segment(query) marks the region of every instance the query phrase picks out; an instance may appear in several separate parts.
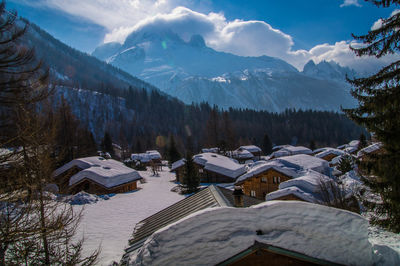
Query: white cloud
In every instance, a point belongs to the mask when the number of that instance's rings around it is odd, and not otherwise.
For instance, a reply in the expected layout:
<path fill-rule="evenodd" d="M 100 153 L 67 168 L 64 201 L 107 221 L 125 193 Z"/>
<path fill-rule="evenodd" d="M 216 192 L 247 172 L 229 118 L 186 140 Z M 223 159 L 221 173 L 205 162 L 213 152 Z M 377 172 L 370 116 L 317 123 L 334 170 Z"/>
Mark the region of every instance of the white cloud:
<path fill-rule="evenodd" d="M 38 0 L 43 5 L 60 10 L 81 17 L 105 27 L 109 32 L 105 37 L 104 42 L 116 41 L 122 43 L 131 32 L 138 31 L 153 31 L 169 29 L 173 31 L 186 41 L 194 34 L 199 34 L 203 36 L 207 45 L 217 50 L 244 56 L 258 56 L 265 55 L 280 58 L 290 63 L 301 71 L 305 63 L 312 59 L 317 63 L 323 60 L 333 60 L 344 66 L 352 67 L 358 71 L 367 72 L 375 71 L 377 67 L 390 62 L 393 56 L 388 56 L 379 60 L 371 57 L 358 57 L 349 49 L 350 41 L 340 41 L 333 44 L 320 44 L 309 50 L 293 50 L 293 40 L 291 36 L 275 28 L 263 21 L 227 20 L 223 13 L 203 12 L 197 12 L 187 7 L 183 7 L 184 2 L 196 6 L 196 0 L 187 1 L 181 0 L 84 0 Z M 345 0 L 342 6 L 351 5 L 359 5 L 356 0 Z"/>
<path fill-rule="evenodd" d="M 358 0 L 344 0 L 344 2 L 339 6 L 342 7 L 351 6 L 353 5 L 358 7 L 362 7 L 361 6 L 358 2 Z"/>

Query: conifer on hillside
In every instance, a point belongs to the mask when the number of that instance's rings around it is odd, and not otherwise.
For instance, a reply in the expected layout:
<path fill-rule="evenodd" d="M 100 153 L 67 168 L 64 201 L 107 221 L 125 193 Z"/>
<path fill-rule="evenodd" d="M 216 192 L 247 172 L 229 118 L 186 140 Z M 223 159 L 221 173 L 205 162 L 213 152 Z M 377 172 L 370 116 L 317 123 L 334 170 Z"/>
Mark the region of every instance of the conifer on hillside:
<path fill-rule="evenodd" d="M 357 78 L 349 81 L 353 86 L 352 94 L 359 102 L 359 106 L 353 109 L 345 109 L 346 114 L 357 123 L 366 127 L 369 132 L 373 133 L 377 140 L 383 142 L 383 152 L 367 155 L 360 163 L 360 169 L 364 176 L 364 181 L 373 191 L 381 196 L 383 202 L 375 202 L 369 206 L 374 214 L 372 221 L 396 232 L 400 232 L 400 125 L 400 59 L 383 68 L 377 73 L 365 78 Z M 400 22 L 400 12 L 394 13 L 388 18 L 381 20 L 381 26 L 372 29 L 365 35 L 352 37 L 364 44 L 360 47 L 350 47 L 358 56 L 375 56 L 379 58 L 386 55 L 400 52 L 400 36 L 399 32 Z M 368 0 L 378 7 L 400 6 L 400 0 Z"/>

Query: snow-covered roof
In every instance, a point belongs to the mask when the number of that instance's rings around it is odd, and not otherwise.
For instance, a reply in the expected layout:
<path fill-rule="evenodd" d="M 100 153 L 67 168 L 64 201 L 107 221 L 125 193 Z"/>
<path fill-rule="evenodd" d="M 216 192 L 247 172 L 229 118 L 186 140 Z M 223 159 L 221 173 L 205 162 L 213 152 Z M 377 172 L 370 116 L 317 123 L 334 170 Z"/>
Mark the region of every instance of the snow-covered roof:
<path fill-rule="evenodd" d="M 171 169 L 170 171 L 174 171 L 179 168 L 183 166 L 184 165 L 185 165 L 186 160 L 183 158 L 179 160 L 173 163 L 172 162 Z"/>
<path fill-rule="evenodd" d="M 282 157 L 275 159 L 287 167 L 289 167 L 297 169 L 304 169 L 313 170 L 318 172 L 329 176 L 331 170 L 328 162 L 322 159 L 312 156 L 304 154 L 297 154 L 299 155 L 288 156 Z"/>
<path fill-rule="evenodd" d="M 217 153 L 219 152 L 219 148 L 217 147 L 213 147 L 215 148 L 203 148 L 202 151 L 201 149 L 202 153 Z"/>
<path fill-rule="evenodd" d="M 353 152 L 357 151 L 358 147 L 356 146 L 349 146 L 343 149 L 343 151 L 345 151 L 347 153 L 355 153 Z"/>
<path fill-rule="evenodd" d="M 346 153 L 342 150 L 333 148 L 325 148 L 325 150 L 320 152 L 316 154 L 315 153 L 315 157 L 320 158 L 322 158 L 328 155 L 333 154 L 337 156 L 339 156 L 344 154 Z"/>
<path fill-rule="evenodd" d="M 318 203 L 318 199 L 316 198 L 314 194 L 309 193 L 295 186 L 291 186 L 293 187 L 289 187 L 268 193 L 266 196 L 266 201 L 269 201 L 279 199 L 284 196 L 293 195 L 305 201 L 312 203 Z"/>
<path fill-rule="evenodd" d="M 195 213 L 155 232 L 138 252 L 131 255 L 129 265 L 176 265 L 177 261 L 182 265 L 215 265 L 228 259 L 240 253 L 244 250 L 254 245 L 255 241 L 330 262 L 347 265 L 373 265 L 375 259 L 372 245 L 368 240 L 368 221 L 361 216 L 357 214 L 339 209 L 298 201 L 270 201 L 248 208 L 236 208 L 222 207 L 203 210 Z"/>
<path fill-rule="evenodd" d="M 357 157 L 359 157 L 363 155 L 364 154 L 368 154 L 374 152 L 378 150 L 383 146 L 381 142 L 376 142 L 378 143 L 374 143 L 362 149 L 357 153 Z"/>
<path fill-rule="evenodd" d="M 122 163 L 112 159 L 107 160 L 101 157 L 94 156 L 90 157 L 76 159 L 72 161 L 57 169 L 53 172 L 53 176 L 56 177 L 74 167 L 79 167 L 77 168 L 83 169 L 71 177 L 70 177 L 69 181 L 69 185 L 71 186 L 77 183 L 86 178 L 91 180 L 107 188 L 109 188 L 137 180 L 142 179 L 139 173 L 133 169 L 126 166 Z"/>
<path fill-rule="evenodd" d="M 301 146 L 296 146 L 286 145 L 277 151 L 273 152 L 271 156 L 275 158 L 286 156 L 294 155 L 299 154 L 310 154 L 314 153 L 308 148 Z"/>
<path fill-rule="evenodd" d="M 354 147 L 358 147 L 360 141 L 358 140 L 353 140 L 349 142 L 348 145 Z"/>
<path fill-rule="evenodd" d="M 248 179 L 253 177 L 270 170 L 274 170 L 284 174 L 290 177 L 294 178 L 298 176 L 297 170 L 291 167 L 288 167 L 285 165 L 276 160 L 271 160 L 273 161 L 259 161 L 251 165 L 250 169 L 247 172 L 247 173 L 241 176 L 237 179 L 236 183 L 241 182 Z"/>
<path fill-rule="evenodd" d="M 131 159 L 136 161 L 140 161 L 143 163 L 149 162 L 152 160 L 154 160 L 161 159 L 161 155 L 158 151 L 154 150 L 149 150 L 151 151 L 146 151 L 145 153 L 131 154 Z"/>
<path fill-rule="evenodd" d="M 194 162 L 203 166 L 205 170 L 206 170 L 226 176 L 235 179 L 239 176 L 246 172 L 245 166 L 239 164 L 230 158 L 222 155 L 211 153 L 204 153 L 193 156 Z"/>
<path fill-rule="evenodd" d="M 290 187 L 297 187 L 307 192 L 318 192 L 321 182 L 329 182 L 331 179 L 327 176 L 312 170 L 307 170 L 300 176 L 296 178 L 280 183 L 279 188 L 280 189 L 284 189 Z"/>
<path fill-rule="evenodd" d="M 240 146 L 239 149 L 246 150 L 252 153 L 257 153 L 262 151 L 261 148 L 257 147 L 259 146 L 251 145 L 246 145 L 244 146 Z"/>
<path fill-rule="evenodd" d="M 319 148 L 312 151 L 314 152 L 312 153 L 317 154 L 328 149 L 331 149 L 331 147 L 322 147 L 324 148 Z"/>
<path fill-rule="evenodd" d="M 234 151 L 229 152 L 229 155 L 233 157 L 233 158 L 242 159 L 252 159 L 254 156 L 251 152 L 245 149 L 240 149 L 240 148 Z"/>

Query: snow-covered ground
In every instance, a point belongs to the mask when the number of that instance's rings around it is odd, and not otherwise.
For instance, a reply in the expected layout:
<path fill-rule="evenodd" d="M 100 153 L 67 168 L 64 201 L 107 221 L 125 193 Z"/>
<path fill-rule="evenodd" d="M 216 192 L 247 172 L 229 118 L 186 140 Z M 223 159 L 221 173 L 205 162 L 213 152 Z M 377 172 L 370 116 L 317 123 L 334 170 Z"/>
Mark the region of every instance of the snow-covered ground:
<path fill-rule="evenodd" d="M 174 174 L 169 172 L 167 167 L 164 167 L 162 172 L 160 172 L 159 177 L 153 177 L 151 171 L 143 171 L 139 173 L 146 179 L 147 183 L 142 184 L 138 183 L 139 190 L 133 192 L 115 195 L 106 200 L 102 200 L 98 201 L 94 204 L 88 204 L 84 205 L 83 217 L 78 230 L 78 236 L 84 235 L 85 240 L 84 247 L 84 254 L 88 255 L 91 252 L 101 246 L 101 252 L 98 265 L 108 265 L 115 261 L 119 262 L 123 254 L 123 252 L 130 238 L 136 223 L 178 201 L 185 197 L 170 191 L 176 184 L 170 181 L 175 178 Z M 75 208 L 79 210 L 83 207 L 76 205 Z"/>

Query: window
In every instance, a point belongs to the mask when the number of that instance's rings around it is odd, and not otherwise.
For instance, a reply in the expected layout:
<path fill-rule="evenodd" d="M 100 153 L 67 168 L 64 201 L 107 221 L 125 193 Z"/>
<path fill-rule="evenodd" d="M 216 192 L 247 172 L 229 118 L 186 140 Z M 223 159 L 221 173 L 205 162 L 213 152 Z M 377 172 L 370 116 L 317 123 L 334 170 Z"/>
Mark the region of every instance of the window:
<path fill-rule="evenodd" d="M 203 169 L 201 168 L 199 168 L 198 172 L 201 173 L 203 173 Z"/>
<path fill-rule="evenodd" d="M 277 179 L 278 177 L 278 183 L 282 182 L 280 181 L 280 177 L 278 175 Z"/>
<path fill-rule="evenodd" d="M 250 194 L 252 197 L 256 197 L 256 193 L 253 189 L 252 191 L 251 189 Z"/>
<path fill-rule="evenodd" d="M 273 182 L 274 184 L 277 183 L 277 179 L 275 175 L 273 178 Z"/>
<path fill-rule="evenodd" d="M 261 182 L 266 183 L 267 183 L 267 178 L 266 177 L 262 177 L 261 180 Z"/>

